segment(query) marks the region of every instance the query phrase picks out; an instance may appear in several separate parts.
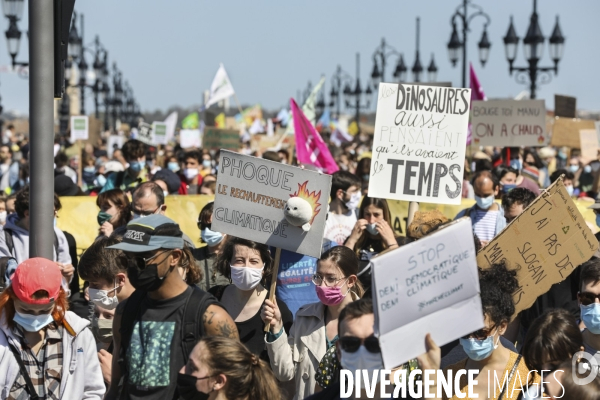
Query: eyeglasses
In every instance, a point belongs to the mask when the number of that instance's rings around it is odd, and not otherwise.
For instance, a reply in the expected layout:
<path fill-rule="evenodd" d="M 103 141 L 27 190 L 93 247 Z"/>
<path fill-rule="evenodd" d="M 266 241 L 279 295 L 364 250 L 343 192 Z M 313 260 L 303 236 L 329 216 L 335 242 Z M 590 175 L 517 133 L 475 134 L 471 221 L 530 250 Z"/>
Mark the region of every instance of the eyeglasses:
<path fill-rule="evenodd" d="M 478 340 L 483 340 L 487 338 L 491 334 L 492 330 L 494 330 L 495 326 L 495 325 L 489 328 L 483 328 L 462 337 L 463 339 L 467 339 L 472 337 Z"/>
<path fill-rule="evenodd" d="M 141 216 L 149 216 L 157 213 L 158 210 L 160 210 L 161 206 L 158 206 L 155 210 L 151 211 L 145 210 L 132 209 L 133 214 L 135 214 Z"/>
<path fill-rule="evenodd" d="M 338 342 L 342 350 L 343 350 L 349 353 L 356 353 L 362 344 L 370 353 L 376 354 L 381 352 L 381 351 L 378 339 L 373 335 L 372 335 L 364 339 L 352 336 L 343 336 L 338 339 Z"/>
<path fill-rule="evenodd" d="M 579 300 L 582 305 L 589 305 L 593 303 L 594 303 L 597 298 L 600 302 L 600 294 L 596 294 L 589 292 L 581 292 L 577 295 Z"/>
<path fill-rule="evenodd" d="M 343 278 L 337 278 L 329 276 L 325 277 L 320 276 L 322 275 L 314 274 L 312 278 L 312 282 L 317 286 L 321 286 L 322 283 L 325 282 L 326 286 L 331 287 L 332 287 L 338 283 L 338 282 L 348 278 L 341 277 Z"/>
<path fill-rule="evenodd" d="M 145 253 L 138 255 L 130 257 L 130 261 L 135 264 L 136 267 L 141 270 L 145 269 L 148 262 L 149 261 L 166 252 L 172 251 L 170 250 L 165 250 L 163 251 L 158 253 L 147 257 L 143 257 L 143 255 L 147 255 Z"/>

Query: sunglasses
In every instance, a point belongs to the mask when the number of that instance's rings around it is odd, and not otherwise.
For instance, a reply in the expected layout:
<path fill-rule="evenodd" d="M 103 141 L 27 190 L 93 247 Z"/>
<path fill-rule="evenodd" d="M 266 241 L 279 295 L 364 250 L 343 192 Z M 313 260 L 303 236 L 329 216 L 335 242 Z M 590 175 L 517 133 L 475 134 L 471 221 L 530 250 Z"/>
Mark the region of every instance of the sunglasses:
<path fill-rule="evenodd" d="M 581 292 L 577 295 L 579 300 L 582 305 L 589 305 L 596 302 L 595 301 L 596 299 L 600 300 L 600 294 L 596 294 L 589 292 Z"/>
<path fill-rule="evenodd" d="M 372 335 L 364 339 L 356 337 L 350 336 L 344 336 L 339 338 L 338 342 L 342 350 L 343 350 L 349 353 L 355 353 L 359 349 L 361 345 L 364 345 L 368 352 L 376 354 L 381 352 L 381 351 L 378 339 L 373 335 Z"/>
<path fill-rule="evenodd" d="M 148 262 L 149 261 L 166 252 L 171 251 L 169 250 L 165 250 L 163 251 L 153 255 L 150 253 L 141 253 L 137 255 L 133 256 L 132 255 L 129 259 L 131 263 L 141 270 L 145 269 Z"/>
<path fill-rule="evenodd" d="M 474 338 L 478 340 L 483 340 L 487 338 L 495 327 L 496 326 L 493 326 L 489 328 L 484 328 L 480 329 L 462 337 L 464 339 Z"/>

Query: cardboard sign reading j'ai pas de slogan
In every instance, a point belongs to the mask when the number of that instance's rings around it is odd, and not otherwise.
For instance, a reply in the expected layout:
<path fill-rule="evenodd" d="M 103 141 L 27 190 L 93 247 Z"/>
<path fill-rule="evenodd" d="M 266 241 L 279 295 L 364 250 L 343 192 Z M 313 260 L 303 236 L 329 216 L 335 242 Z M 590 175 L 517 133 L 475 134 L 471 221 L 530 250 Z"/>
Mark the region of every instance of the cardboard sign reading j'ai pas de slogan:
<path fill-rule="evenodd" d="M 472 240 L 466 240 L 473 236 L 470 218 L 463 218 L 433 234 L 388 253 L 372 259 L 372 288 L 374 303 L 375 327 L 379 340 L 386 369 L 391 369 L 425 352 L 424 336 L 429 332 L 434 340 L 440 346 L 479 329 L 484 326 L 483 314 L 479 290 L 479 283 L 474 244 Z"/>
<path fill-rule="evenodd" d="M 474 101 L 472 105 L 472 123 L 471 127 L 474 146 L 545 146 L 549 141 L 549 136 L 546 131 L 546 114 L 544 100 L 492 100 L 488 101 Z"/>
<path fill-rule="evenodd" d="M 382 198 L 442 204 L 460 204 L 461 199 L 464 163 L 470 102 L 470 89 L 458 88 L 380 83 L 379 90 L 369 185 L 369 196 Z"/>
<path fill-rule="evenodd" d="M 318 258 L 321 253 L 331 182 L 331 176 L 267 160 L 244 155 L 221 149 L 212 224 L 213 230 Z M 304 231 L 302 227 L 289 224 L 284 215 L 284 207 L 289 199 L 296 196 L 306 200 L 313 210 L 310 219 L 310 230 Z"/>
<path fill-rule="evenodd" d="M 547 292 L 553 284 L 560 282 L 567 278 L 577 266 L 589 260 L 598 248 L 598 242 L 566 190 L 561 178 L 545 191 L 486 246 L 477 255 L 477 265 L 484 268 L 498 262 L 505 261 L 509 269 L 516 269 L 519 287 L 513 296 L 516 310 L 515 315 L 531 306 L 539 296 Z"/>

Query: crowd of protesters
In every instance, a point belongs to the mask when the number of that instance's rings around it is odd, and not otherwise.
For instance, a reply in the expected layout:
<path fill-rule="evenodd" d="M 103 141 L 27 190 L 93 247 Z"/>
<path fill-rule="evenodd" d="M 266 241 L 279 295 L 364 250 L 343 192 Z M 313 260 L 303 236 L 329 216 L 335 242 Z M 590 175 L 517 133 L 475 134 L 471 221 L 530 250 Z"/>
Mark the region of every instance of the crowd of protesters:
<path fill-rule="evenodd" d="M 78 257 L 74 237 L 54 226 L 54 259 L 29 258 L 28 141 L 11 132 L 0 147 L 0 268 L 3 291 L 0 295 L 0 398 L 5 399 L 336 399 L 341 398 L 340 370 L 383 370 L 381 349 L 375 333 L 371 285 L 371 258 L 426 237 L 451 221 L 439 211 L 417 212 L 402 237 L 394 230 L 388 201 L 368 196 L 371 142 L 359 139 L 331 148 L 340 169 L 333 177 L 321 256 L 317 258 L 282 250 L 279 267 L 282 271 L 308 270 L 313 283 L 302 285 L 277 285 L 274 302 L 269 300 L 274 266 L 274 248 L 212 230 L 213 203 L 208 203 L 199 214 L 186 216 L 197 221 L 197 238 L 186 237 L 178 222 L 165 216 L 167 196 L 203 194 L 214 196 L 218 170 L 219 151 L 185 150 L 175 146 L 152 147 L 132 138 L 120 148 L 108 149 L 102 140 L 75 155 L 58 140 L 55 147 L 55 219 L 63 196 L 95 196 L 98 210 L 95 242 Z M 478 370 L 478 383 L 473 390 L 481 398 L 488 397 L 488 371 L 507 378 L 512 388 L 515 370 L 534 389 L 522 394 L 502 393 L 503 399 L 529 398 L 600 399 L 600 377 L 581 387 L 574 382 L 584 360 L 571 360 L 582 349 L 600 361 L 600 254 L 594 256 L 516 317 L 512 294 L 518 285 L 513 267 L 502 262 L 478 273 L 485 327 L 439 348 L 429 334 L 424 339 L 428 352 L 398 367 L 410 371 L 416 368 L 447 371 Z M 477 251 L 484 247 L 560 176 L 572 198 L 589 198 L 592 210 L 599 216 L 600 160 L 584 160 L 575 150 L 547 148 L 485 148 L 466 157 L 462 197 L 476 202 L 455 216 L 471 218 L 474 236 L 462 239 L 474 242 Z M 246 146 L 240 151 L 277 162 L 291 162 L 288 151 L 253 152 Z M 541 370 L 560 371 L 542 383 Z M 459 386 L 466 391 L 467 382 L 465 374 Z"/>

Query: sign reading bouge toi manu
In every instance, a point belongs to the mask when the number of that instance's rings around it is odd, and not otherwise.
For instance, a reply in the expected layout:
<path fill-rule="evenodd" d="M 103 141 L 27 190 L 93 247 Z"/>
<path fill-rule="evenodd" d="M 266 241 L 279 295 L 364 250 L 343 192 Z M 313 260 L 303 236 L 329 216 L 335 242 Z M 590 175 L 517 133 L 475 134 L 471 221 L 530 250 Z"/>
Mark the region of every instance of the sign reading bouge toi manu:
<path fill-rule="evenodd" d="M 506 147 L 511 146 L 515 147 L 522 146 L 545 146 L 549 141 L 549 136 L 546 131 L 546 114 L 544 100 L 508 100 L 474 101 L 472 105 L 472 123 L 471 127 L 474 146 L 497 146 Z"/>
<path fill-rule="evenodd" d="M 331 176 L 267 160 L 244 155 L 222 149 L 220 153 L 219 167 L 212 223 L 212 230 L 318 258 L 321 251 L 331 184 Z M 303 198 L 311 205 L 313 212 L 310 229 L 307 233 L 300 227 L 290 225 L 284 215 L 284 207 L 289 198 L 297 196 Z"/>
<path fill-rule="evenodd" d="M 461 198 L 470 101 L 470 89 L 384 83 L 380 83 L 379 90 L 368 194 L 372 197 L 443 204 L 460 204 Z"/>
<path fill-rule="evenodd" d="M 559 283 L 568 277 L 576 267 L 589 260 L 598 248 L 598 242 L 571 198 L 560 178 L 546 190 L 485 247 L 477 254 L 477 265 L 482 268 L 487 268 L 493 264 L 504 261 L 509 269 L 516 269 L 519 287 L 513 295 L 515 306 L 515 315 L 531 306 L 539 296 L 547 292 L 553 284 Z"/>

